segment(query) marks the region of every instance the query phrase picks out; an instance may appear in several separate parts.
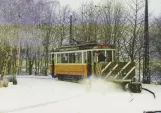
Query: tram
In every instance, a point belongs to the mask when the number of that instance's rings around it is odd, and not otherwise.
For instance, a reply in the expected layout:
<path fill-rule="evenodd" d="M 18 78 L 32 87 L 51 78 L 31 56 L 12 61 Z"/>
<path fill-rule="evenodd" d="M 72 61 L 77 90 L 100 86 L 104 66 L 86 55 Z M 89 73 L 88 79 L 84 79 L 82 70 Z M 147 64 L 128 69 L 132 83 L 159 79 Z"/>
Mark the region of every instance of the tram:
<path fill-rule="evenodd" d="M 71 46 L 66 46 L 58 48 L 52 52 L 50 54 L 50 72 L 53 78 L 57 78 L 56 77 L 60 80 L 78 80 L 92 76 L 96 76 L 101 77 L 109 81 L 111 81 L 120 84 L 124 89 L 127 84 L 128 84 L 129 89 L 133 92 L 141 92 L 142 88 L 142 87 L 141 83 L 134 81 L 135 73 L 135 62 L 117 62 L 115 56 L 116 58 L 116 49 L 107 44 L 89 43 L 85 43 L 83 44 L 79 44 Z"/>

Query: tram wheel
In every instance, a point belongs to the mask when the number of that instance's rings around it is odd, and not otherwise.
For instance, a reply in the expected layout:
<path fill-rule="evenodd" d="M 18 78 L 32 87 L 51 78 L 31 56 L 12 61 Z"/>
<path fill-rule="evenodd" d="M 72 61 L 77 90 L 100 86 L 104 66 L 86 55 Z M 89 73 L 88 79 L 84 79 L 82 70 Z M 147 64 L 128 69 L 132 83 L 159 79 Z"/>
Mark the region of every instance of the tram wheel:
<path fill-rule="evenodd" d="M 141 93 L 142 89 L 142 85 L 140 84 L 138 87 L 138 93 Z"/>
<path fill-rule="evenodd" d="M 136 93 L 141 93 L 142 89 L 142 85 L 139 83 L 129 83 L 128 88 L 129 88 L 131 92 Z"/>
<path fill-rule="evenodd" d="M 62 77 L 60 76 L 58 76 L 58 80 L 62 80 Z"/>

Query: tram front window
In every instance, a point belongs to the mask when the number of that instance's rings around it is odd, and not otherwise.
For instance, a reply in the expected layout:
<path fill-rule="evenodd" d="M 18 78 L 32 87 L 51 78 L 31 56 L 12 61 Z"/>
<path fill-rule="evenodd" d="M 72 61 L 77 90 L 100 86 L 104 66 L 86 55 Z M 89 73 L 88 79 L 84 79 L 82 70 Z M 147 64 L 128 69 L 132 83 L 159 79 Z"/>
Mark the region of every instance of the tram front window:
<path fill-rule="evenodd" d="M 112 57 L 112 51 L 108 50 L 106 52 L 107 57 L 106 55 L 106 60 L 107 62 L 111 62 L 112 60 L 113 55 Z"/>
<path fill-rule="evenodd" d="M 106 55 L 104 50 L 97 50 L 99 51 L 94 51 L 93 54 L 93 62 L 99 62 L 97 63 L 102 62 L 106 62 Z"/>
<path fill-rule="evenodd" d="M 105 62 L 106 57 L 105 56 L 102 52 L 99 52 L 98 55 L 98 62 Z"/>

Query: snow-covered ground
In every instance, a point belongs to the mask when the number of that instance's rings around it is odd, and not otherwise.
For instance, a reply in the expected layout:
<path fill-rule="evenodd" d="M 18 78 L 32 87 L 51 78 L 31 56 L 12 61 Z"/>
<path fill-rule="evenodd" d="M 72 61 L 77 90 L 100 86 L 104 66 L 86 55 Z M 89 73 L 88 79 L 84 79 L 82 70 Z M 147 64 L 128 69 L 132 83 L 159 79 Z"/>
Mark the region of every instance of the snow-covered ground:
<path fill-rule="evenodd" d="M 156 110 L 161 110 L 161 86 L 155 85 L 142 85 L 145 87 L 156 93 L 156 99 L 154 99 L 153 95 L 145 91 L 140 94 L 126 92 L 121 90 L 120 87 L 112 83 L 109 83 L 105 81 L 100 79 L 92 78 L 85 80 L 80 83 L 75 83 L 64 81 L 60 81 L 56 79 L 52 79 L 50 76 L 46 77 L 24 76 L 18 76 L 18 85 L 13 85 L 10 83 L 8 88 L 0 88 L 0 113 L 119 113 L 143 113 L 143 111 Z"/>

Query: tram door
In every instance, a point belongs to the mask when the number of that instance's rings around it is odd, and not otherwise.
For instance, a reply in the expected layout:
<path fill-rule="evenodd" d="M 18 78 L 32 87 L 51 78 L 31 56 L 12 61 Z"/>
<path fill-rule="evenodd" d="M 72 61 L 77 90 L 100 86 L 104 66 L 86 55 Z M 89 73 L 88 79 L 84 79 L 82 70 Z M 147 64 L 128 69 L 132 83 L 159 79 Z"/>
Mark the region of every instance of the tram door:
<path fill-rule="evenodd" d="M 87 51 L 87 77 L 91 76 L 92 74 L 92 56 L 91 51 Z"/>
<path fill-rule="evenodd" d="M 54 71 L 55 67 L 54 56 L 54 54 L 52 54 L 51 56 L 52 60 L 51 58 L 52 67 L 52 71 L 51 74 L 52 72 L 52 77 L 55 78 L 54 74 L 55 70 Z"/>

